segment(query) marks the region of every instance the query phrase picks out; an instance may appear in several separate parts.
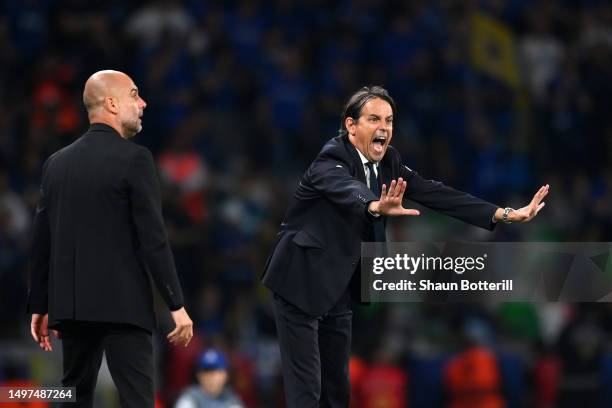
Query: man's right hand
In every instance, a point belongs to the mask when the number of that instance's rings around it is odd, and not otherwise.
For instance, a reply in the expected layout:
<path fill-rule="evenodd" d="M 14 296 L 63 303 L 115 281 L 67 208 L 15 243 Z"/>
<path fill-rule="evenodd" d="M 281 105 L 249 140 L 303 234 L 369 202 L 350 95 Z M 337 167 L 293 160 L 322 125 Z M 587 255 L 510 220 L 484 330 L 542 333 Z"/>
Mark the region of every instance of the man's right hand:
<path fill-rule="evenodd" d="M 171 314 L 176 326 L 174 330 L 167 335 L 168 341 L 172 344 L 178 344 L 187 347 L 193 336 L 193 323 L 186 311 L 184 307 L 183 307 L 175 311 L 172 311 Z"/>
<path fill-rule="evenodd" d="M 31 334 L 33 338 L 39 345 L 44 351 L 53 351 L 52 345 L 50 340 L 49 331 L 58 339 L 61 339 L 61 334 L 57 331 L 48 329 L 48 314 L 41 314 L 33 313 L 31 319 Z"/>
<path fill-rule="evenodd" d="M 405 209 L 402 205 L 403 196 L 406 189 L 407 183 L 401 177 L 397 181 L 393 179 L 389 188 L 387 192 L 386 184 L 383 184 L 379 201 L 373 201 L 369 203 L 368 210 L 372 213 L 389 216 L 400 216 L 411 215 L 413 216 L 420 215 L 420 211 L 413 209 Z"/>

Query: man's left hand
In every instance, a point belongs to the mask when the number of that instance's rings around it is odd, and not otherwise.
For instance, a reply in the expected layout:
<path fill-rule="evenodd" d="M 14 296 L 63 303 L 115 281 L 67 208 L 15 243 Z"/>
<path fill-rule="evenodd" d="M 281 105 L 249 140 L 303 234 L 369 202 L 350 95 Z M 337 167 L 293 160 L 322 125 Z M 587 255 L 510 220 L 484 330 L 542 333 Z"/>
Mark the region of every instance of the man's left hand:
<path fill-rule="evenodd" d="M 542 201 L 549 191 L 549 186 L 548 184 L 541 187 L 536 193 L 530 203 L 526 206 L 509 212 L 508 217 L 508 221 L 525 223 L 531 221 L 546 204 Z M 501 208 L 496 211 L 495 219 L 501 222 L 504 210 L 504 209 Z"/>

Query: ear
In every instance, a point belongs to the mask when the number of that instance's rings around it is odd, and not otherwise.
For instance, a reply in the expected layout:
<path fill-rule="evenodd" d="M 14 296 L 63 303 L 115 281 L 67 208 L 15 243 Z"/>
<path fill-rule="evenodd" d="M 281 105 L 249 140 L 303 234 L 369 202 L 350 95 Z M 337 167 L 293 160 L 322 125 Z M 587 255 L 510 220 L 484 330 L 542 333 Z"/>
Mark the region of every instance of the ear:
<path fill-rule="evenodd" d="M 118 104 L 117 100 L 114 97 L 108 96 L 104 98 L 104 108 L 109 111 L 115 114 L 117 114 L 119 110 Z"/>
<path fill-rule="evenodd" d="M 346 119 L 345 117 L 345 126 L 347 130 L 350 135 L 354 135 L 356 131 L 356 129 L 355 131 L 357 121 L 351 117 L 347 117 Z"/>

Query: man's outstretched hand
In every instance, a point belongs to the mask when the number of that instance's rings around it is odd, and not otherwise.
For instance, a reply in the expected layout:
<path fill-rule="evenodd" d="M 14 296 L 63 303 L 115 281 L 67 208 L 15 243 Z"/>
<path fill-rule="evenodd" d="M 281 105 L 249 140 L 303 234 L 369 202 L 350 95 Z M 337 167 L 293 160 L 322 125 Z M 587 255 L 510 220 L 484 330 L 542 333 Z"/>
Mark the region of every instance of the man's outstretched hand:
<path fill-rule="evenodd" d="M 371 213 L 389 216 L 401 216 L 410 215 L 415 216 L 420 214 L 419 210 L 403 208 L 402 203 L 404 193 L 406 189 L 407 183 L 400 177 L 397 181 L 393 179 L 387 191 L 386 186 L 387 185 L 383 184 L 379 201 L 373 201 L 369 203 L 368 209 Z"/>
<path fill-rule="evenodd" d="M 508 221 L 525 223 L 531 221 L 546 204 L 542 201 L 549 191 L 549 186 L 548 184 L 541 187 L 536 193 L 530 203 L 526 206 L 509 212 L 508 217 Z M 495 214 L 495 219 L 499 221 L 501 220 L 505 209 L 499 208 Z"/>

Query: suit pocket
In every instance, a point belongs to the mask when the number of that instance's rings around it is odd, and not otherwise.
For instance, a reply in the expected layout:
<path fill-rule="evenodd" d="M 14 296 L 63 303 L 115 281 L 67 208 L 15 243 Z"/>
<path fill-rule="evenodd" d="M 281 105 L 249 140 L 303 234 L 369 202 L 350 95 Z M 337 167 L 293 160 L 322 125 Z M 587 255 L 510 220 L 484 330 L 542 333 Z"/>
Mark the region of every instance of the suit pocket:
<path fill-rule="evenodd" d="M 299 230 L 295 235 L 293 239 L 293 243 L 294 243 L 298 246 L 306 248 L 316 248 L 323 249 L 324 245 L 316 238 L 312 235 L 308 233 L 304 230 Z"/>

